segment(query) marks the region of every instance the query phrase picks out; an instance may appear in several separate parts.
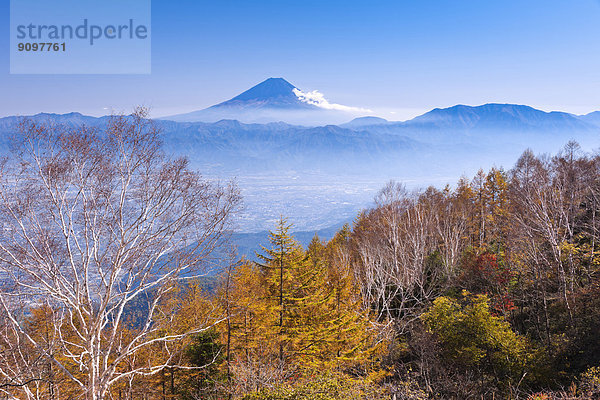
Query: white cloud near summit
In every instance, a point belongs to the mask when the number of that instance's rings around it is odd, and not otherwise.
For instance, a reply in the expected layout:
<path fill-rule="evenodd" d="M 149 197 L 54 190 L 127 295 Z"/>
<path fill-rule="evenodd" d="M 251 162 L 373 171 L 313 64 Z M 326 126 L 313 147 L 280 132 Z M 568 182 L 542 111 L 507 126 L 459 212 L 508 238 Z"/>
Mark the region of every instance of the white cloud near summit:
<path fill-rule="evenodd" d="M 367 109 L 347 106 L 333 103 L 329 103 L 327 99 L 325 99 L 324 95 L 317 90 L 312 91 L 308 92 L 303 92 L 295 87 L 292 92 L 297 96 L 299 100 L 305 103 L 313 105 L 325 109 L 342 111 L 356 113 L 360 113 L 371 112 L 371 110 Z"/>

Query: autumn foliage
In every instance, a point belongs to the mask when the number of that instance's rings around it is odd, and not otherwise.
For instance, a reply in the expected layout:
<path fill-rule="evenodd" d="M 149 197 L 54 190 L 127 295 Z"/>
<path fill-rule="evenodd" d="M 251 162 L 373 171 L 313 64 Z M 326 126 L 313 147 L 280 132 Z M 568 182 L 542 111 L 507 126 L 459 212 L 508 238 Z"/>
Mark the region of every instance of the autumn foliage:
<path fill-rule="evenodd" d="M 116 373 L 126 377 L 129 371 L 143 371 L 110 387 L 107 396 L 114 398 L 209 399 L 468 399 L 594 399 L 600 395 L 600 347 L 597 340 L 600 329 L 600 157 L 583 153 L 575 143 L 570 143 L 555 156 L 537 156 L 526 150 L 511 170 L 496 168 L 478 172 L 473 179 L 461 178 L 456 186 L 412 191 L 397 182 L 389 182 L 376 197 L 374 206 L 364 211 L 327 241 L 316 236 L 305 248 L 293 237 L 291 225 L 282 217 L 269 236 L 269 245 L 256 250 L 255 257 L 237 257 L 234 252 L 222 263 L 222 272 L 214 281 L 186 279 L 171 283 L 156 304 L 144 348 L 126 357 L 111 355 Z M 16 328 L 7 315 L 2 315 L 0 365 L 3 393 L 20 398 L 75 398 L 79 389 L 68 375 L 52 366 L 47 355 L 57 358 L 77 380 L 87 379 L 63 354 L 77 344 L 80 326 L 63 318 L 61 307 L 44 304 L 21 309 L 23 331 Z M 146 320 L 143 301 L 128 310 L 119 334 L 125 341 L 138 336 Z M 44 356 L 25 338 L 27 334 L 43 347 Z M 152 341 L 152 337 L 172 339 Z"/>

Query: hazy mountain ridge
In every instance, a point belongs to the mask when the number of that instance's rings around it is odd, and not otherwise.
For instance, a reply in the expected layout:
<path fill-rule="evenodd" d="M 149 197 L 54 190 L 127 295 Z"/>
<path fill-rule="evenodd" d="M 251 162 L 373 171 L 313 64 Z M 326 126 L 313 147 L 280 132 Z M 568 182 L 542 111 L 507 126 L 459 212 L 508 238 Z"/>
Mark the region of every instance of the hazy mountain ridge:
<path fill-rule="evenodd" d="M 444 146 L 476 145 L 481 148 L 497 147 L 498 151 L 513 153 L 513 147 L 521 150 L 530 147 L 536 151 L 552 152 L 569 140 L 573 139 L 578 141 L 585 147 L 591 148 L 599 145 L 598 136 L 600 129 L 600 113 L 578 116 L 563 112 L 547 112 L 523 105 L 491 103 L 479 106 L 471 106 L 459 105 L 447 108 L 437 108 L 408 121 L 388 121 L 377 119 L 374 124 L 368 124 L 368 119 L 360 118 L 344 125 L 347 129 L 364 130 L 374 133 L 400 135 L 425 144 Z M 501 157 L 495 161 L 503 164 L 506 160 Z"/>
<path fill-rule="evenodd" d="M 438 169 L 447 172 L 460 173 L 459 159 L 467 166 L 489 159 L 491 150 L 496 155 L 495 162 L 504 163 L 516 153 L 529 146 L 538 151 L 553 151 L 570 139 L 580 140 L 585 147 L 597 146 L 599 127 L 592 123 L 598 115 L 577 116 L 560 112 L 544 112 L 528 106 L 505 104 L 487 104 L 475 107 L 460 105 L 443 109 L 438 108 L 408 121 L 394 122 L 375 117 L 358 118 L 346 124 L 308 127 L 279 122 L 263 124 L 248 124 L 233 120 L 221 120 L 213 123 L 201 122 L 179 122 L 164 120 L 155 121 L 162 130 L 165 146 L 169 152 L 188 156 L 194 165 L 217 175 L 243 175 L 249 173 L 273 173 L 277 171 L 308 171 L 344 175 L 361 174 L 393 177 L 408 172 L 414 176 L 422 176 Z M 104 126 L 110 117 L 95 118 L 77 113 L 53 114 L 42 113 L 29 117 L 37 121 L 46 121 L 71 127 L 79 125 Z M 14 129 L 20 117 L 0 118 L 0 130 L 5 138 Z M 275 99 L 282 95 L 276 90 L 272 91 L 267 87 L 240 97 L 246 99 L 270 93 Z"/>
<path fill-rule="evenodd" d="M 588 114 L 578 116 L 579 119 L 591 124 L 598 126 L 600 126 L 600 111 L 596 111 Z"/>
<path fill-rule="evenodd" d="M 523 105 L 490 103 L 478 106 L 457 105 L 449 108 L 437 108 L 407 121 L 389 121 L 379 118 L 369 117 L 358 118 L 344 125 L 350 129 L 358 129 L 374 130 L 390 129 L 405 130 L 445 130 L 466 132 L 471 131 L 542 132 L 563 132 L 567 130 L 582 131 L 596 131 L 600 122 L 600 112 L 580 116 L 558 111 L 547 112 Z M 369 124 L 369 118 L 373 118 L 374 123 Z"/>
<path fill-rule="evenodd" d="M 592 129 L 593 126 L 568 113 L 560 112 L 545 112 L 525 105 L 499 104 L 492 103 L 475 107 L 460 105 L 444 109 L 435 109 L 408 122 L 409 125 L 422 124 L 430 124 L 439 129 L 451 128 L 456 129 L 480 129 L 487 130 L 491 129 L 524 130 L 534 130 L 547 129 L 553 131 L 559 129 Z"/>
<path fill-rule="evenodd" d="M 96 118 L 98 117 L 87 116 L 77 112 L 73 112 L 64 114 L 46 113 L 40 113 L 28 116 L 12 116 L 0 118 L 0 132 L 4 134 L 15 129 L 18 123 L 25 118 L 38 122 L 47 122 L 53 124 L 63 125 L 67 127 L 74 127 L 82 125 L 93 126 L 99 125 L 105 123 L 109 117 L 104 117 Z"/>
<path fill-rule="evenodd" d="M 200 167 L 211 168 L 221 172 L 270 172 L 276 169 L 326 171 L 332 173 L 372 173 L 369 169 L 377 168 L 377 172 L 396 174 L 407 166 L 419 171 L 425 162 L 434 163 L 447 160 L 441 154 L 456 156 L 466 152 L 479 161 L 474 152 L 486 152 L 486 147 L 501 144 L 511 146 L 539 148 L 539 151 L 551 151 L 570 139 L 578 139 L 585 145 L 597 138 L 600 128 L 592 123 L 598 115 L 577 116 L 560 112 L 544 112 L 528 106 L 505 104 L 488 104 L 475 107 L 460 105 L 443 109 L 438 108 L 408 121 L 394 122 L 374 117 L 359 118 L 345 124 L 307 127 L 280 122 L 261 124 L 248 124 L 233 120 L 222 120 L 213 123 L 199 122 L 179 122 L 164 120 L 156 121 L 163 132 L 165 145 L 170 152 L 189 155 L 191 160 Z M 109 117 L 96 118 L 74 113 L 61 115 L 41 113 L 29 118 L 39 121 L 49 121 L 71 127 L 79 125 L 103 126 Z M 262 87 L 251 93 L 238 96 L 242 99 L 251 99 L 268 94 L 276 99 L 283 95 L 277 90 Z M 0 118 L 0 130 L 6 133 L 14 129 L 19 117 Z"/>

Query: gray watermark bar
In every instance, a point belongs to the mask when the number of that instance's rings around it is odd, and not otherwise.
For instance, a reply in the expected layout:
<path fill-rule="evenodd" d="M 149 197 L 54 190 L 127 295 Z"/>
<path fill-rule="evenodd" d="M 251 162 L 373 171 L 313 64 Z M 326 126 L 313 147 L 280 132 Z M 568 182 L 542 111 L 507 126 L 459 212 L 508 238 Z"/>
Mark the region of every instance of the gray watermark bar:
<path fill-rule="evenodd" d="M 151 4 L 149 0 L 11 0 L 10 15 L 10 74 L 149 74 L 151 70 Z"/>

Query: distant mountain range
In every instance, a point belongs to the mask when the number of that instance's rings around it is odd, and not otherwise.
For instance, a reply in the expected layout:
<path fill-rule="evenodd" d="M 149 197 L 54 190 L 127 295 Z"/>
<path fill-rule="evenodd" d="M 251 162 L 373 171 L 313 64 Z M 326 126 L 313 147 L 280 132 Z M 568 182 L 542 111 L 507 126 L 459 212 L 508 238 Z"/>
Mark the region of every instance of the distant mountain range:
<path fill-rule="evenodd" d="M 411 175 L 422 176 L 437 168 L 448 170 L 444 165 L 450 158 L 466 155 L 461 164 L 451 164 L 459 168 L 476 163 L 486 163 L 493 148 L 496 162 L 503 163 L 528 146 L 541 151 L 554 151 L 568 140 L 577 139 L 588 149 L 600 145 L 600 112 L 579 116 L 562 112 L 546 112 L 522 105 L 506 104 L 486 104 L 476 107 L 460 105 L 442 109 L 438 108 L 408 121 L 398 122 L 370 116 L 357 118 L 345 124 L 310 127 L 280 122 L 247 124 L 234 119 L 223 119 L 216 122 L 182 122 L 167 120 L 157 120 L 163 132 L 165 146 L 172 153 L 188 155 L 197 166 L 216 174 L 269 173 L 288 170 L 335 174 L 392 175 L 410 171 Z M 303 110 L 309 112 L 321 112 L 320 108 L 302 101 L 290 91 L 296 87 L 281 78 L 270 78 L 240 95 L 195 114 L 225 110 L 230 113 L 264 109 Z M 42 113 L 29 117 L 71 127 L 83 124 L 98 126 L 105 124 L 109 117 L 96 118 L 73 112 L 64 115 Z M 8 134 L 15 127 L 19 117 L 0 118 L 0 133 Z"/>
<path fill-rule="evenodd" d="M 522 105 L 506 104 L 486 104 L 476 107 L 461 105 L 442 109 L 438 108 L 408 121 L 399 122 L 371 116 L 357 118 L 345 124 L 310 127 L 279 122 L 247 124 L 233 119 L 225 119 L 214 122 L 181 122 L 166 120 L 157 120 L 163 132 L 165 146 L 172 153 L 188 155 L 197 166 L 213 174 L 240 175 L 251 173 L 271 173 L 275 171 L 308 171 L 319 173 L 393 176 L 410 172 L 411 176 L 426 176 L 435 169 L 449 171 L 445 163 L 465 155 L 460 164 L 452 161 L 451 165 L 460 173 L 459 169 L 487 162 L 493 149 L 495 162 L 504 163 L 528 146 L 540 151 L 554 151 L 568 140 L 575 139 L 588 149 L 600 145 L 600 112 L 579 116 L 562 112 L 546 112 Z M 210 107 L 208 111 L 250 109 L 254 110 L 279 108 L 320 112 L 320 108 L 302 101 L 289 91 L 296 88 L 281 78 L 271 78 L 226 102 Z M 108 117 L 97 118 L 74 113 L 60 115 L 41 113 L 29 118 L 49 121 L 71 127 L 82 124 L 101 126 L 107 122 Z M 8 134 L 15 127 L 19 117 L 0 118 L 0 133 Z"/>
<path fill-rule="evenodd" d="M 337 109 L 326 102 L 316 100 L 282 78 L 269 78 L 231 99 L 199 111 L 165 117 L 160 119 L 181 122 L 216 122 L 226 119 L 235 120 L 245 123 L 285 122 L 294 125 L 322 125 L 335 124 L 345 128 L 360 129 L 376 125 L 390 125 L 394 127 L 440 129 L 484 129 L 533 130 L 548 129 L 553 130 L 594 128 L 600 125 L 600 111 L 580 116 L 562 112 L 544 112 L 525 105 L 505 104 L 487 104 L 475 107 L 460 105 L 442 109 L 438 108 L 411 120 L 402 122 L 388 121 L 382 118 L 370 116 L 361 116 L 350 121 L 353 109 L 349 107 Z"/>
<path fill-rule="evenodd" d="M 590 113 L 586 115 L 579 116 L 580 119 L 587 122 L 600 126 L 600 111 L 596 111 Z"/>
<path fill-rule="evenodd" d="M 358 118 L 342 126 L 353 128 L 358 127 L 362 129 L 375 125 L 384 125 L 409 128 L 427 129 L 474 130 L 535 131 L 543 131 L 585 130 L 596 129 L 600 124 L 600 112 L 594 112 L 586 115 L 578 116 L 563 112 L 545 112 L 525 105 L 505 104 L 498 104 L 492 103 L 474 107 L 463 105 L 458 105 L 443 109 L 437 108 L 411 120 L 403 122 L 391 122 L 381 118 L 371 117 Z"/>
<path fill-rule="evenodd" d="M 357 211 L 371 200 L 375 191 L 388 179 L 398 179 L 417 186 L 452 183 L 462 174 L 471 175 L 480 167 L 488 168 L 492 165 L 510 167 L 523 150 L 530 147 L 536 152 L 555 152 L 571 139 L 577 140 L 585 151 L 600 147 L 600 111 L 581 116 L 561 112 L 546 112 L 522 105 L 506 104 L 487 104 L 475 107 L 463 105 L 434 110 L 407 121 L 390 121 L 369 115 L 336 125 L 311 126 L 300 121 L 294 124 L 289 122 L 306 114 L 314 122 L 315 116 L 335 114 L 348 117 L 349 113 L 340 109 L 326 109 L 311 103 L 295 86 L 280 78 L 271 78 L 232 99 L 201 111 L 156 121 L 162 130 L 165 147 L 171 153 L 188 156 L 193 165 L 212 177 L 236 177 L 247 199 L 248 211 L 242 222 L 243 231 L 268 230 L 281 213 L 290 217 L 300 231 L 327 227 L 339 221 L 350 221 Z M 75 113 L 63 114 L 38 114 L 29 118 L 72 127 L 83 124 L 102 127 L 109 117 L 96 118 Z M 15 131 L 19 117 L 0 118 L 0 138 L 5 144 L 9 135 Z M 241 117 L 267 118 L 275 109 L 278 117 L 294 116 L 287 122 L 249 123 L 240 122 Z M 209 116 L 222 119 L 206 122 L 191 121 Z"/>

